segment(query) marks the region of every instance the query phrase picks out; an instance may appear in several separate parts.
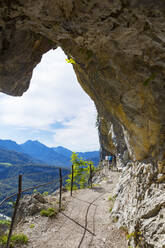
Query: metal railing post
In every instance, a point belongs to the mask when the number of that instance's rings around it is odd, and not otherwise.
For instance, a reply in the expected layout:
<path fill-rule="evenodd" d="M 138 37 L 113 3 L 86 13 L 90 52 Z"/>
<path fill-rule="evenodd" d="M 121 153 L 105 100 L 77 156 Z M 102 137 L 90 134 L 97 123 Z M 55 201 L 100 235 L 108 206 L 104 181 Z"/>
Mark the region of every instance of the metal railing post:
<path fill-rule="evenodd" d="M 62 192 L 62 170 L 60 167 L 59 169 L 60 183 L 60 188 L 59 201 L 59 213 L 61 210 L 61 206 Z"/>
<path fill-rule="evenodd" d="M 9 248 L 10 242 L 11 237 L 13 229 L 16 216 L 19 204 L 20 196 L 21 198 L 22 186 L 22 175 L 19 175 L 18 184 L 18 192 L 16 201 L 13 214 L 11 223 L 9 232 L 7 242 L 6 248 Z"/>
<path fill-rule="evenodd" d="M 90 163 L 89 167 L 90 165 L 90 185 L 92 189 L 92 168 Z"/>
<path fill-rule="evenodd" d="M 73 164 L 72 167 L 72 172 L 71 185 L 71 195 L 72 197 L 73 185 L 73 177 L 74 173 Z"/>

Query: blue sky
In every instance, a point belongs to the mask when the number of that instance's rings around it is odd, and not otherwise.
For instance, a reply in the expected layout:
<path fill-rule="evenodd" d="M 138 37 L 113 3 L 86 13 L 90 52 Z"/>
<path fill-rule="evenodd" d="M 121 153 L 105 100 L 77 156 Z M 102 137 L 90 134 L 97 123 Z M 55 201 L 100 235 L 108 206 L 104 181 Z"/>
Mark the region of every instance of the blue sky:
<path fill-rule="evenodd" d="M 34 140 L 38 140 L 46 145 L 50 147 L 63 146 L 74 151 L 90 151 L 99 149 L 98 134 L 95 126 L 96 118 L 96 110 L 94 104 L 87 94 L 82 89 L 77 80 L 71 64 L 69 64 L 65 61 L 66 57 L 62 50 L 59 47 L 58 49 L 49 51 L 48 53 L 44 55 L 39 65 L 34 69 L 30 87 L 28 91 L 21 97 L 13 97 L 0 93 L 0 121 L 1 139 L 10 139 L 14 140 L 18 143 L 22 143 L 29 139 Z"/>

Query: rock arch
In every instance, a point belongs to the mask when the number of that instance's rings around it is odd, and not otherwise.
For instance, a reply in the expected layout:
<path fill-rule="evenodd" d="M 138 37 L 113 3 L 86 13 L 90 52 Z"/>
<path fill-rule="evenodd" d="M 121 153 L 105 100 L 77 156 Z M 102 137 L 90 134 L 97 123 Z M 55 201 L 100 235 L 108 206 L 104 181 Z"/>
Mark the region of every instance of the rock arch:
<path fill-rule="evenodd" d="M 161 0 L 135 0 L 131 1 L 123 0 L 78 0 L 7 0 L 0 3 L 0 91 L 12 95 L 20 95 L 28 89 L 33 69 L 40 62 L 42 54 L 51 49 L 60 46 L 69 57 L 73 58 L 76 63 L 73 66 L 79 82 L 83 88 L 95 102 L 99 115 L 106 127 L 102 129 L 101 135 L 105 137 L 106 149 L 111 150 L 113 141 L 110 130 L 113 126 L 119 141 L 128 149 L 131 160 L 135 162 L 131 170 L 135 176 L 139 168 L 143 168 L 142 164 L 136 161 L 144 161 L 152 164 L 143 170 L 145 183 L 140 176 L 136 177 L 146 185 L 152 187 L 152 196 L 156 199 L 154 187 L 158 187 L 163 191 L 163 185 L 156 186 L 156 182 L 163 183 L 165 179 L 159 171 L 157 164 L 159 160 L 162 164 L 165 158 L 165 51 L 165 3 Z M 142 187 L 137 180 L 134 193 L 140 194 L 140 189 L 144 195 L 148 188 Z M 148 196 L 143 195 L 137 204 L 145 202 Z M 160 247 L 154 240 L 149 244 L 155 247 Z M 149 170 L 150 178 L 144 173 Z M 126 211 L 127 220 L 131 213 Z M 165 204 L 161 202 L 159 210 Z M 139 218 L 150 215 L 142 214 Z M 136 207 L 135 213 L 141 210 Z M 137 228 L 137 221 L 133 224 Z M 132 184 L 136 182 L 132 178 Z"/>

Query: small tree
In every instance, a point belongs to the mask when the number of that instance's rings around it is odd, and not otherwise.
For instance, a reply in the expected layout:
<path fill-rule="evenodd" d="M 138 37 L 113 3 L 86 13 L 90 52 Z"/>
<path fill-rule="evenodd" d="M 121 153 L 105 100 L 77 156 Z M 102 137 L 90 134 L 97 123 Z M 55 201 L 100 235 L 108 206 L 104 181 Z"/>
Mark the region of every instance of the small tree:
<path fill-rule="evenodd" d="M 74 171 L 73 178 L 73 190 L 75 190 L 81 188 L 81 189 L 87 186 L 89 178 L 90 170 L 89 164 L 90 165 L 91 163 L 92 169 L 93 171 L 94 169 L 93 162 L 91 161 L 86 161 L 81 158 L 78 157 L 78 154 L 74 153 L 73 152 L 71 156 L 71 160 L 73 167 L 73 173 Z M 70 175 L 69 173 L 68 179 L 66 181 L 66 188 L 70 190 L 71 186 L 72 172 Z"/>

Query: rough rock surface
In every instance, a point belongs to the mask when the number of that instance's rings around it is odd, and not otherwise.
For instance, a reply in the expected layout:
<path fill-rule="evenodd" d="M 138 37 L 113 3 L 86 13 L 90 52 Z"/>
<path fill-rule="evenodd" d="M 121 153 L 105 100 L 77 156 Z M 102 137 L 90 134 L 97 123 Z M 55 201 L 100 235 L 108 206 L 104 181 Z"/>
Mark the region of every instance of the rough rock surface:
<path fill-rule="evenodd" d="M 36 193 L 32 195 L 25 195 L 21 201 L 20 202 L 17 217 L 17 222 L 18 222 L 22 219 L 24 219 L 28 216 L 34 215 L 38 213 L 43 209 L 47 209 L 49 207 L 48 202 L 40 193 Z"/>
<path fill-rule="evenodd" d="M 79 82 L 83 88 L 91 97 L 94 101 L 102 124 L 100 138 L 105 149 L 117 154 L 118 162 L 125 164 L 129 161 L 134 161 L 134 169 L 128 170 L 127 176 L 132 178 L 130 186 L 129 203 L 127 199 L 129 188 L 128 182 L 124 184 L 125 192 L 122 196 L 128 204 L 123 205 L 124 211 L 119 213 L 129 228 L 130 208 L 141 218 L 142 228 L 148 220 L 142 217 L 147 210 L 151 198 L 147 195 L 143 198 L 137 198 L 136 192 L 142 192 L 145 196 L 147 188 L 152 195 L 153 202 L 158 201 L 162 208 L 161 200 L 157 195 L 157 186 L 163 193 L 163 186 L 165 182 L 164 166 L 165 152 L 165 35 L 165 2 L 161 0 L 90 0 L 34 0 L 0 0 L 0 91 L 13 95 L 21 95 L 28 88 L 33 69 L 40 61 L 43 53 L 52 48 L 61 47 L 68 56 L 73 58 L 76 63 L 73 66 Z M 155 242 L 155 247 L 160 247 L 161 242 L 164 246 L 165 240 L 164 234 L 157 235 L 156 239 L 162 239 L 156 243 L 153 238 L 152 225 L 148 224 L 147 229 L 142 230 L 146 243 L 142 246 L 148 245 L 148 234 L 151 240 L 151 245 Z M 155 176 L 150 178 L 150 184 L 143 180 L 143 172 L 138 168 L 146 167 L 150 164 Z M 157 233 L 162 232 L 158 211 L 154 217 L 158 220 L 155 222 Z M 138 200 L 138 205 L 135 209 L 131 202 Z M 140 216 L 138 206 L 145 206 Z M 162 168 L 160 173 L 161 163 Z"/>
<path fill-rule="evenodd" d="M 159 183 L 159 175 L 156 169 L 151 163 L 146 164 L 137 162 L 135 163 L 130 163 L 125 167 L 116 191 L 116 201 L 113 210 L 112 214 L 118 218 L 118 225 L 128 231 L 130 235 L 129 241 L 130 245 L 135 245 L 139 247 L 156 248 L 165 248 L 165 183 Z"/>

